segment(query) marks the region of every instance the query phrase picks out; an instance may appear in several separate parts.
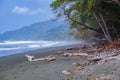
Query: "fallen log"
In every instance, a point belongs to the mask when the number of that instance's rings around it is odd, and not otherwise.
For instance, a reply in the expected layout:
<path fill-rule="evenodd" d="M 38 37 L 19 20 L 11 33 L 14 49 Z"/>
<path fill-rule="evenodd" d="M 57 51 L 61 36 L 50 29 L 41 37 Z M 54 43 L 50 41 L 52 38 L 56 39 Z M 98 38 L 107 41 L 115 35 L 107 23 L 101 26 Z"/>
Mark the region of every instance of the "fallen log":
<path fill-rule="evenodd" d="M 51 61 L 56 60 L 55 56 L 51 55 L 46 57 L 40 58 L 35 58 L 34 56 L 28 55 L 24 55 L 27 57 L 28 61 L 31 61 L 29 62 L 34 61 L 47 61 L 47 62 Z"/>

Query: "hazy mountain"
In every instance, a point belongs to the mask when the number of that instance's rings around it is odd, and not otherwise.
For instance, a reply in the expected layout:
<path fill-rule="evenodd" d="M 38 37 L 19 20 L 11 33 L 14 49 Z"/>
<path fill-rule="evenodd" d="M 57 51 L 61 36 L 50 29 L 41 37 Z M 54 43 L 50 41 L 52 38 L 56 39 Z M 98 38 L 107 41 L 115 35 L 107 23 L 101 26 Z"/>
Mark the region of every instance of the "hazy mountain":
<path fill-rule="evenodd" d="M 4 41 L 5 40 L 57 40 L 70 39 L 71 37 L 69 34 L 69 32 L 72 30 L 69 30 L 69 24 L 64 22 L 59 21 L 55 21 L 49 20 L 47 21 L 35 23 L 29 26 L 26 26 L 16 30 L 12 31 L 8 31 L 0 35 L 0 40 Z"/>

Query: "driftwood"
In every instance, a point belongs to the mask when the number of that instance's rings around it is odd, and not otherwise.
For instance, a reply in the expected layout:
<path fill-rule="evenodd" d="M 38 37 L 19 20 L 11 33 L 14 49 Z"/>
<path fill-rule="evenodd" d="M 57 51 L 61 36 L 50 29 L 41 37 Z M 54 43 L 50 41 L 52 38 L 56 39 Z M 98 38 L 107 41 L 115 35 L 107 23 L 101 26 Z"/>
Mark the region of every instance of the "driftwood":
<path fill-rule="evenodd" d="M 100 52 L 105 48 L 101 48 L 97 49 L 87 50 L 84 52 L 89 53 Z"/>
<path fill-rule="evenodd" d="M 40 58 L 35 58 L 34 56 L 28 55 L 24 55 L 27 57 L 28 61 L 31 61 L 29 62 L 34 61 L 49 61 L 47 62 L 51 61 L 56 60 L 55 56 L 51 55 L 46 57 Z"/>
<path fill-rule="evenodd" d="M 102 58 L 97 56 L 93 58 L 88 60 L 90 62 L 88 63 L 94 62 L 94 63 L 99 61 L 103 59 Z"/>
<path fill-rule="evenodd" d="M 77 56 L 86 57 L 89 55 L 86 53 L 64 53 L 63 56 L 73 57 Z"/>
<path fill-rule="evenodd" d="M 100 61 L 104 62 L 108 62 L 112 60 L 120 60 L 120 55 L 116 55 L 118 56 L 113 56 L 107 57 Z"/>
<path fill-rule="evenodd" d="M 94 62 L 95 63 L 96 62 L 100 62 L 98 61 L 105 63 L 105 62 L 109 62 L 113 60 L 120 60 L 120 54 L 118 54 L 112 55 L 114 54 L 109 55 L 105 54 L 107 55 L 103 57 L 98 56 L 94 56 L 94 58 L 92 58 L 88 59 L 89 63 Z"/>

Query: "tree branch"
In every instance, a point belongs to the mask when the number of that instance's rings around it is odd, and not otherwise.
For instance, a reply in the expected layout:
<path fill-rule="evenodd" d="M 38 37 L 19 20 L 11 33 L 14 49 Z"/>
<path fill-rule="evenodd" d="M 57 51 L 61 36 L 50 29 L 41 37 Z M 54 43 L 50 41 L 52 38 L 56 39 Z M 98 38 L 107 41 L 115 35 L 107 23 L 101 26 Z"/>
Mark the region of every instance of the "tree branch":
<path fill-rule="evenodd" d="M 79 22 L 76 20 L 70 17 L 69 15 L 65 10 L 64 8 L 63 11 L 64 9 L 64 13 L 68 18 L 69 19 L 74 22 L 78 24 L 79 25 L 83 26 L 88 29 L 94 31 L 98 33 L 101 33 L 102 35 L 102 32 L 89 26 L 84 24 L 84 23 Z"/>

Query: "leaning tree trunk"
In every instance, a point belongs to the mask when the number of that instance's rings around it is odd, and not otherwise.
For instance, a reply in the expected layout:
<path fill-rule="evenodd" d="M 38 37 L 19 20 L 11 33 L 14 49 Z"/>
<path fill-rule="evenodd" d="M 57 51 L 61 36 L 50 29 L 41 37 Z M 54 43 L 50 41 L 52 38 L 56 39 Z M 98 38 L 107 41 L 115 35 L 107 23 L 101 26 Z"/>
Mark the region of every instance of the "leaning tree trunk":
<path fill-rule="evenodd" d="M 94 15 L 101 28 L 102 32 L 103 30 L 104 35 L 107 40 L 107 41 L 111 43 L 112 41 L 112 39 L 109 33 L 108 28 L 106 24 L 102 15 L 98 12 L 94 12 Z"/>
<path fill-rule="evenodd" d="M 102 20 L 104 26 L 109 39 L 109 42 L 112 42 L 112 39 L 109 33 L 107 24 L 106 24 L 104 19 L 101 13 L 99 13 L 100 16 Z"/>

